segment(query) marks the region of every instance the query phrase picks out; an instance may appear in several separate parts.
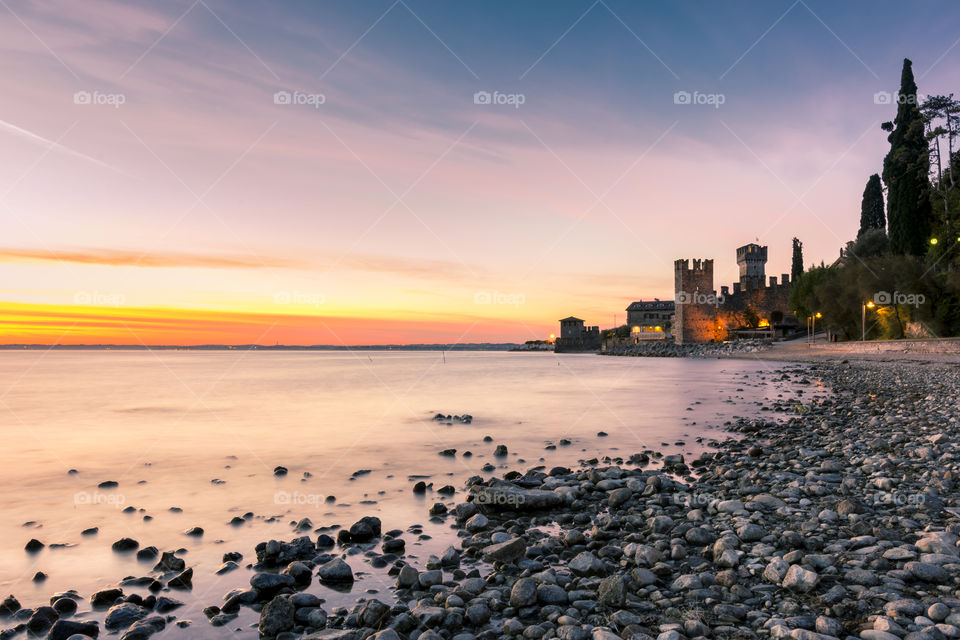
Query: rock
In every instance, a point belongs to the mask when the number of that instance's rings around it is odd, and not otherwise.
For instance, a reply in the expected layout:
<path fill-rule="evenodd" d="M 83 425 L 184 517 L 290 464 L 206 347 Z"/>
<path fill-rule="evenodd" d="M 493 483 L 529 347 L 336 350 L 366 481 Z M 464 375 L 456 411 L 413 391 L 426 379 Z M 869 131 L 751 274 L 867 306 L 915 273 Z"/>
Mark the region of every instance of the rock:
<path fill-rule="evenodd" d="M 115 605 L 108 610 L 104 622 L 105 628 L 109 631 L 116 631 L 120 629 L 125 629 L 146 616 L 149 611 L 133 603 L 128 602 Z"/>
<path fill-rule="evenodd" d="M 479 507 L 496 510 L 542 510 L 564 505 L 564 497 L 556 492 L 540 489 L 525 489 L 509 482 L 494 479 L 486 486 L 475 486 L 471 488 L 474 497 L 474 501 Z"/>
<path fill-rule="evenodd" d="M 42 606 L 35 609 L 29 618 L 26 624 L 27 629 L 34 634 L 39 634 L 48 630 L 58 619 L 58 615 L 52 607 L 48 606 Z"/>
<path fill-rule="evenodd" d="M 542 605 L 565 605 L 568 601 L 568 597 L 566 591 L 561 587 L 557 585 L 547 584 L 542 584 L 537 589 L 537 600 Z"/>
<path fill-rule="evenodd" d="M 100 631 L 99 624 L 95 621 L 83 621 L 65 620 L 61 619 L 54 623 L 47 635 L 47 640 L 72 640 L 72 636 L 80 636 L 86 638 L 97 638 Z"/>
<path fill-rule="evenodd" d="M 188 568 L 183 571 L 172 578 L 167 583 L 169 587 L 180 589 L 192 589 L 193 568 Z"/>
<path fill-rule="evenodd" d="M 382 530 L 381 520 L 379 518 L 367 516 L 352 525 L 349 530 L 350 538 L 352 542 L 367 542 L 382 535 Z"/>
<path fill-rule="evenodd" d="M 295 608 L 289 597 L 285 595 L 278 595 L 269 601 L 262 609 L 258 626 L 261 636 L 268 638 L 273 638 L 280 632 L 292 629 L 294 625 Z"/>
<path fill-rule="evenodd" d="M 409 565 L 404 565 L 400 570 L 397 580 L 397 588 L 410 588 L 419 585 L 419 575 L 416 569 Z"/>
<path fill-rule="evenodd" d="M 265 573 L 257 573 L 252 576 L 249 581 L 251 586 L 260 591 L 265 593 L 272 594 L 281 589 L 287 587 L 293 588 L 296 583 L 296 581 L 292 575 L 284 573 L 278 574 L 263 572 Z"/>
<path fill-rule="evenodd" d="M 94 592 L 90 598 L 91 605 L 95 607 L 102 607 L 112 605 L 119 598 L 123 596 L 122 590 L 117 588 L 109 588 Z"/>
<path fill-rule="evenodd" d="M 329 629 L 302 636 L 299 640 L 359 640 L 359 635 L 356 631 L 344 629 Z M 420 637 L 423 638 L 422 634 Z"/>
<path fill-rule="evenodd" d="M 288 474 L 288 469 L 283 466 L 276 466 L 273 472 L 275 476 L 279 477 L 284 476 Z"/>
<path fill-rule="evenodd" d="M 184 559 L 179 558 L 172 552 L 162 552 L 161 558 L 155 566 L 153 571 L 168 572 L 180 572 L 184 570 L 186 566 Z"/>
<path fill-rule="evenodd" d="M 911 561 L 904 564 L 904 570 L 909 571 L 915 579 L 938 584 L 946 584 L 950 579 L 949 573 L 941 567 L 932 563 Z"/>
<path fill-rule="evenodd" d="M 166 613 L 185 605 L 183 602 L 179 600 L 165 596 L 161 596 L 157 598 L 154 610 L 160 613 Z"/>
<path fill-rule="evenodd" d="M 623 505 L 632 498 L 632 491 L 628 488 L 621 488 L 613 490 L 609 493 L 608 504 L 611 507 L 619 507 Z"/>
<path fill-rule="evenodd" d="M 579 554 L 568 563 L 568 568 L 573 572 L 579 575 L 584 576 L 594 575 L 597 576 L 604 575 L 606 571 L 604 564 L 589 551 L 584 551 Z"/>
<path fill-rule="evenodd" d="M 497 562 L 509 564 L 523 557 L 526 552 L 526 546 L 522 538 L 513 538 L 504 542 L 490 545 L 483 548 L 482 554 L 485 559 L 491 562 Z"/>
<path fill-rule="evenodd" d="M 475 533 L 484 530 L 489 524 L 488 518 L 482 514 L 478 513 L 467 520 L 465 526 L 466 530 Z"/>
<path fill-rule="evenodd" d="M 12 595 L 10 595 L 0 603 L 0 616 L 10 616 L 20 610 L 21 606 L 18 600 Z"/>
<path fill-rule="evenodd" d="M 390 607 L 376 599 L 372 599 L 367 601 L 361 605 L 357 613 L 357 617 L 362 627 L 379 628 L 387 618 L 390 612 Z"/>
<path fill-rule="evenodd" d="M 121 538 L 112 544 L 112 550 L 116 552 L 126 552 L 134 550 L 139 547 L 139 542 L 131 538 Z"/>
<path fill-rule="evenodd" d="M 350 566 L 340 558 L 336 558 L 326 563 L 319 568 L 318 574 L 322 582 L 333 583 L 346 583 L 353 582 L 354 578 L 352 570 Z"/>
<path fill-rule="evenodd" d="M 515 582 L 510 592 L 510 605 L 517 608 L 522 608 L 534 605 L 537 601 L 537 586 L 534 579 L 528 577 L 526 578 L 521 578 Z"/>
<path fill-rule="evenodd" d="M 121 640 L 144 640 L 154 634 L 164 629 L 166 624 L 163 618 L 156 616 L 151 616 L 139 621 L 135 623 L 121 635 Z"/>
<path fill-rule="evenodd" d="M 609 609 L 618 609 L 624 607 L 626 603 L 626 585 L 623 576 L 618 574 L 614 574 L 603 579 L 598 588 L 598 602 Z"/>
<path fill-rule="evenodd" d="M 781 583 L 784 588 L 800 593 L 806 593 L 814 589 L 817 585 L 819 581 L 819 576 L 816 572 L 805 569 L 799 565 L 791 565 Z"/>

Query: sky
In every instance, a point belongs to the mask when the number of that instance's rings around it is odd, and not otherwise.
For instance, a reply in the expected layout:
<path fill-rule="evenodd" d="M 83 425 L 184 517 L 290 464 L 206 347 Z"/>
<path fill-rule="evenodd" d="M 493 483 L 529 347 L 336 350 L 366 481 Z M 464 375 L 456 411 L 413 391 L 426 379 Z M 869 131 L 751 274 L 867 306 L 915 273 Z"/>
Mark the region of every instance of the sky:
<path fill-rule="evenodd" d="M 246 1 L 0 0 L 0 344 L 361 344 L 525 341 L 558 332 L 558 319 L 572 314 L 605 327 L 622 322 L 631 300 L 672 297 L 674 259 L 714 258 L 717 289 L 736 280 L 735 247 L 756 241 L 769 246 L 768 276 L 789 272 L 791 238 L 802 240 L 806 265 L 833 260 L 858 228 L 860 200 L 868 175 L 880 172 L 888 144 L 879 126 L 896 112 L 883 92 L 896 93 L 903 57 L 911 57 L 921 94 L 960 92 L 960 10 L 952 0 L 907 4 L 899 1 L 733 0 L 726 2 L 376 0 Z"/>

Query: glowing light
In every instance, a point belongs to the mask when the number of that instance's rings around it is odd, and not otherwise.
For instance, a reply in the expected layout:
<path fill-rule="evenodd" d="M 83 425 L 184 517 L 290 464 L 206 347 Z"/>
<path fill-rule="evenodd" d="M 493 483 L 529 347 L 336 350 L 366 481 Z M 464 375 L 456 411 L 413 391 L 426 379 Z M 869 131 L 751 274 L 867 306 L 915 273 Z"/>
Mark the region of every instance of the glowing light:
<path fill-rule="evenodd" d="M 930 240 L 930 244 L 932 245 L 936 245 L 938 243 L 938 239 L 936 238 L 931 238 Z"/>
<path fill-rule="evenodd" d="M 822 313 L 818 312 L 815 315 L 815 317 L 819 319 L 822 318 Z"/>
<path fill-rule="evenodd" d="M 866 307 L 871 309 L 875 307 L 876 306 L 873 301 L 870 301 L 866 303 Z"/>
<path fill-rule="evenodd" d="M 770 325 L 769 321 L 765 319 L 761 319 L 758 326 L 761 327 L 769 327 Z"/>

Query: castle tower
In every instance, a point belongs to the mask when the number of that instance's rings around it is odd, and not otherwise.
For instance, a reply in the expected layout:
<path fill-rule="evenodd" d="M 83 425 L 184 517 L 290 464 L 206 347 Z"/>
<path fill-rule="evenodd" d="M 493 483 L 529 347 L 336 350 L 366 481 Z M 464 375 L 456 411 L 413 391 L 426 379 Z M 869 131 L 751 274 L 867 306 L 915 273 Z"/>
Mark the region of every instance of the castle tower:
<path fill-rule="evenodd" d="M 765 283 L 765 264 L 767 260 L 767 247 L 751 243 L 737 248 L 737 263 L 739 267 L 739 272 L 741 288 L 746 290 L 762 288 Z"/>
<path fill-rule="evenodd" d="M 691 262 L 686 259 L 677 259 L 675 263 L 675 323 L 673 333 L 677 344 L 707 342 L 712 339 L 712 332 L 716 314 L 716 299 L 713 286 L 713 259 L 695 259 Z"/>

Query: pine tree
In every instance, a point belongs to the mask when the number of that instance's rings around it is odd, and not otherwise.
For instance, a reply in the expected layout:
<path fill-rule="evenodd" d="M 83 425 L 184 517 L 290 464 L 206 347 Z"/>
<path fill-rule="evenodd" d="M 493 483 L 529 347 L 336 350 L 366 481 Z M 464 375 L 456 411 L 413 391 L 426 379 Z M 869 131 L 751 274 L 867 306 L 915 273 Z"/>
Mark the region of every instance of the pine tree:
<path fill-rule="evenodd" d="M 795 283 L 803 273 L 803 267 L 802 244 L 795 236 L 792 241 L 792 246 L 793 250 L 792 257 L 791 282 Z"/>
<path fill-rule="evenodd" d="M 888 186 L 888 225 L 891 249 L 894 253 L 903 254 L 922 255 L 927 249 L 932 223 L 932 212 L 929 190 L 929 154 L 924 128 L 924 122 L 920 112 L 911 61 L 905 58 L 903 65 L 900 90 L 897 97 L 897 114 L 893 123 L 888 123 L 883 127 L 891 132 L 888 138 L 891 148 L 884 160 L 883 181 Z"/>
<path fill-rule="evenodd" d="M 886 225 L 882 187 L 879 174 L 873 174 L 869 178 L 863 193 L 861 208 L 860 228 L 857 237 L 859 238 L 867 231 L 871 229 L 885 229 Z"/>

